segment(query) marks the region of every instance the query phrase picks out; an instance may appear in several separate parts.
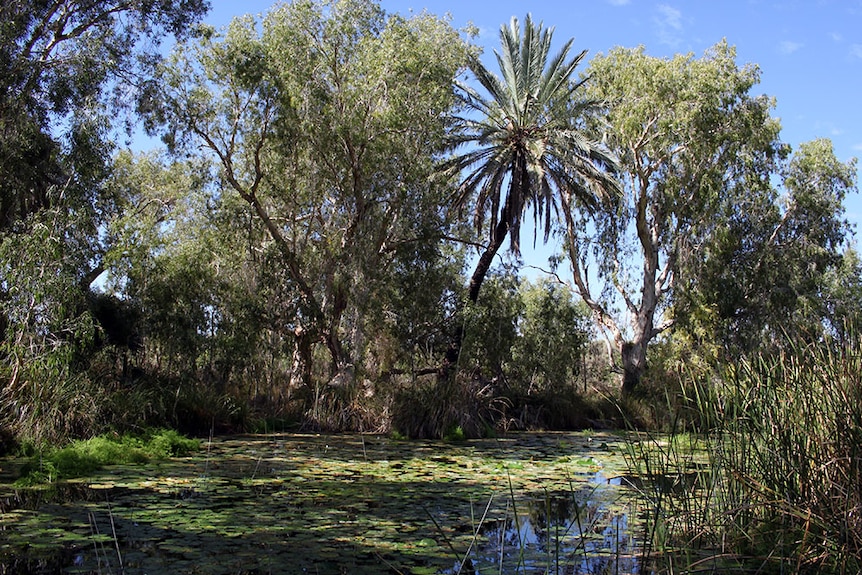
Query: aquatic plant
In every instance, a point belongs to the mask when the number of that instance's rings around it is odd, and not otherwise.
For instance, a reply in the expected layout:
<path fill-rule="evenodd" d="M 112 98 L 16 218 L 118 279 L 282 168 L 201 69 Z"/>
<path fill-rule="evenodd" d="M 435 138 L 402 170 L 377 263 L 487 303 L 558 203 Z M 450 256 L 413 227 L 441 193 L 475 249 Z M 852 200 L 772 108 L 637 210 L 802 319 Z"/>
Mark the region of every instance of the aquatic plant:
<path fill-rule="evenodd" d="M 685 399 L 701 416 L 701 421 L 708 425 L 698 449 L 683 448 L 683 443 L 649 435 L 644 443 L 632 443 L 631 462 L 639 476 L 655 480 L 642 490 L 651 504 L 649 551 L 668 572 L 694 564 L 715 569 L 755 569 L 761 573 L 858 573 L 862 568 L 862 396 L 862 342 L 855 338 L 841 346 L 828 342 L 790 344 L 780 355 L 745 358 L 726 368 L 720 377 L 698 379 Z M 673 479 L 679 490 L 663 490 L 658 478 Z M 695 452 L 705 455 L 705 466 L 694 456 Z"/>
<path fill-rule="evenodd" d="M 567 573 L 594 573 L 617 560 L 628 561 L 633 551 L 611 541 L 636 531 L 636 514 L 620 496 L 629 490 L 607 483 L 622 470 L 621 439 L 610 434 L 550 433 L 544 434 L 510 434 L 499 438 L 456 442 L 395 440 L 383 435 L 284 434 L 264 436 L 214 437 L 207 447 L 186 458 L 106 467 L 84 478 L 55 482 L 53 495 L 42 489 L 14 488 L 0 480 L 0 531 L 6 539 L 0 545 L 0 572 L 85 572 L 198 574 L 296 572 L 366 575 L 388 572 L 453 575 L 455 562 L 470 558 L 479 573 L 535 573 L 556 565 Z"/>

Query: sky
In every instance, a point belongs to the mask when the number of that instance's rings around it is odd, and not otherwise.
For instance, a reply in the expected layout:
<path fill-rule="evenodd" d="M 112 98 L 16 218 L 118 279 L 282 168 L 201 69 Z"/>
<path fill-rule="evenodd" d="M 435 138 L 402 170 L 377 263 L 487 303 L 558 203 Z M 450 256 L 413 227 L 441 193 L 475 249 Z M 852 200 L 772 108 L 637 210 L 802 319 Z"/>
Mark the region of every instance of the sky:
<path fill-rule="evenodd" d="M 862 153 L 862 0 L 575 0 L 562 1 L 546 0 L 382 0 L 385 11 L 407 15 L 425 10 L 436 15 L 449 15 L 452 25 L 460 29 L 471 23 L 480 29 L 477 41 L 489 55 L 499 44 L 499 29 L 515 15 L 522 21 L 526 13 L 555 29 L 553 50 L 572 38 L 574 51 L 589 50 L 587 57 L 618 47 L 644 46 L 647 55 L 668 58 L 678 53 L 692 53 L 698 57 L 723 38 L 736 47 L 738 64 L 755 64 L 761 69 L 761 82 L 752 91 L 778 99 L 773 115 L 782 121 L 781 139 L 795 150 L 800 144 L 819 138 L 831 138 L 838 159 L 846 162 Z M 234 15 L 267 13 L 273 4 L 272 0 L 212 0 L 213 9 L 206 21 L 217 27 L 225 26 Z M 847 219 L 862 231 L 862 198 L 857 193 L 845 201 Z"/>

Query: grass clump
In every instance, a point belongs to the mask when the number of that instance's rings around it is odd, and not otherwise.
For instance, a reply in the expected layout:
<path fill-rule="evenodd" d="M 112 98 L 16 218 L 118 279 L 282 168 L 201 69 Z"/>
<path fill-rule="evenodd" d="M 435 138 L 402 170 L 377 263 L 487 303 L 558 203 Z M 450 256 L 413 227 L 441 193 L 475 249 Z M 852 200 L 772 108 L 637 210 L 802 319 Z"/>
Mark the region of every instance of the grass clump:
<path fill-rule="evenodd" d="M 161 459 L 186 455 L 200 448 L 199 440 L 185 437 L 174 430 L 161 429 L 148 432 L 141 436 L 125 435 L 121 436 L 103 435 L 84 440 L 74 441 L 66 447 L 50 449 L 34 453 L 31 457 L 31 461 L 22 467 L 21 476 L 16 482 L 16 486 L 23 487 L 89 475 L 107 465 L 130 464 L 141 464 L 153 459 Z"/>
<path fill-rule="evenodd" d="M 467 440 L 466 436 L 462 427 L 458 425 L 455 425 L 448 428 L 446 432 L 444 433 L 443 440 L 447 442 L 462 442 Z"/>
<path fill-rule="evenodd" d="M 172 429 L 160 429 L 152 432 L 146 437 L 146 441 L 144 445 L 144 449 L 151 457 L 158 458 L 181 457 L 186 456 L 200 449 L 200 440 L 193 438 L 189 438 Z"/>

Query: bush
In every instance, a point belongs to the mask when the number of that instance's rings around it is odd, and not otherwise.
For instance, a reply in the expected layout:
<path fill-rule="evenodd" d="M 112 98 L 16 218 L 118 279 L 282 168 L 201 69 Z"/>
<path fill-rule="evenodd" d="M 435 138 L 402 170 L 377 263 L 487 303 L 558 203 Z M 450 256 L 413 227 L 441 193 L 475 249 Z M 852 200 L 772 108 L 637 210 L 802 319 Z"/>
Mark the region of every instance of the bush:
<path fill-rule="evenodd" d="M 155 458 L 181 457 L 186 456 L 200 449 L 200 440 L 186 437 L 174 430 L 170 429 L 162 429 L 154 432 L 149 436 L 144 448 L 146 453 Z"/>
<path fill-rule="evenodd" d="M 142 437 L 128 436 L 100 436 L 85 440 L 74 441 L 68 447 L 33 453 L 31 461 L 24 466 L 17 484 L 23 486 L 72 478 L 86 476 L 107 465 L 122 464 L 138 464 L 147 462 L 152 458 L 161 459 L 169 457 L 186 455 L 200 448 L 199 440 L 184 437 L 174 430 L 161 429 L 149 432 Z"/>

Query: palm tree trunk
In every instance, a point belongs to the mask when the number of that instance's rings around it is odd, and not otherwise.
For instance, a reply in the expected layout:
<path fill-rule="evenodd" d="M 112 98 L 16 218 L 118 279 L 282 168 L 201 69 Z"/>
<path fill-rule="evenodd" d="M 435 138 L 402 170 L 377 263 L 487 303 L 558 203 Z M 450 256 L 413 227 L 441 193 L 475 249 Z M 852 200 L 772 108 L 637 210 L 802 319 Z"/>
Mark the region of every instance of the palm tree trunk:
<path fill-rule="evenodd" d="M 476 304 L 481 287 L 493 262 L 494 257 L 502 246 L 509 231 L 509 226 L 506 218 L 501 218 L 494 231 L 492 240 L 480 257 L 470 281 L 468 296 L 471 303 Z M 463 343 L 464 331 L 463 323 L 458 322 L 453 337 L 446 352 L 442 375 L 447 379 L 451 376 L 452 370 L 458 361 Z"/>
<path fill-rule="evenodd" d="M 481 287 L 495 257 L 504 242 L 509 230 L 509 226 L 505 219 L 501 219 L 495 229 L 492 243 L 488 246 L 479 259 L 473 274 L 471 278 L 468 296 L 471 303 L 476 303 L 478 298 Z"/>
<path fill-rule="evenodd" d="M 521 200 L 527 188 L 527 180 L 526 157 L 522 154 L 517 154 L 512 163 L 512 171 L 510 185 L 499 219 L 493 231 L 490 243 L 480 257 L 470 281 L 468 294 L 469 300 L 473 305 L 477 302 L 481 287 L 493 262 L 494 258 L 503 244 L 512 226 L 515 215 L 520 213 L 521 205 Z M 443 369 L 443 377 L 448 380 L 452 372 L 453 367 L 458 363 L 463 342 L 464 332 L 463 323 L 459 322 L 456 327 L 454 336 L 446 353 Z"/>

